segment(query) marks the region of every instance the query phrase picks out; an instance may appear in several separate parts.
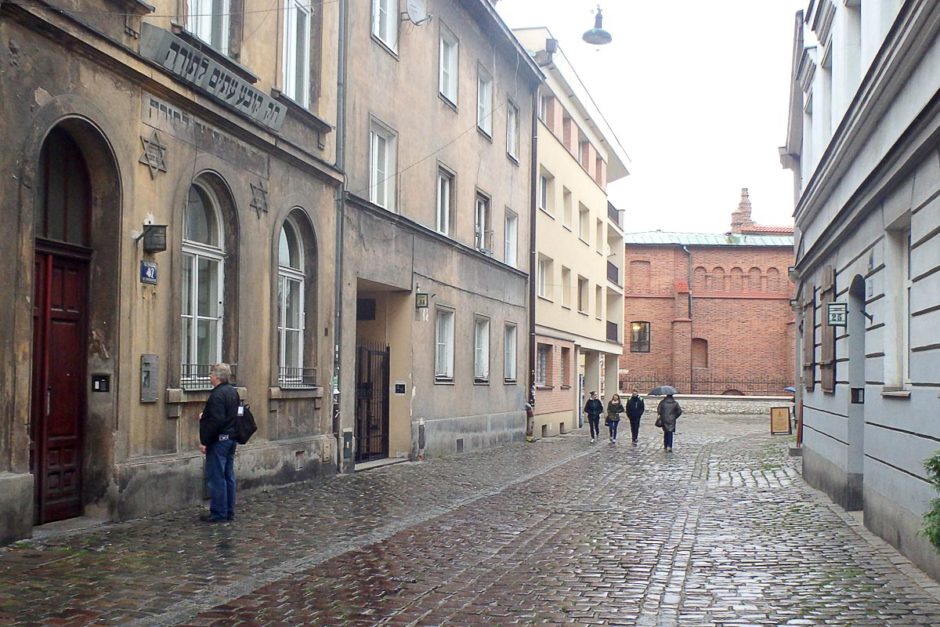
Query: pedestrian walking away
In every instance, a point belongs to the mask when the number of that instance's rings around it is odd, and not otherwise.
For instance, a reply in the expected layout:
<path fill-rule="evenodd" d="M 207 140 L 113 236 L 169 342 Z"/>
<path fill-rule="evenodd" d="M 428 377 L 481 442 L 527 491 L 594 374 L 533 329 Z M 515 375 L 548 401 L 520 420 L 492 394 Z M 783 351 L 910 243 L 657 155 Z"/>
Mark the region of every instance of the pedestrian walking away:
<path fill-rule="evenodd" d="M 658 415 L 657 426 L 661 427 L 663 431 L 664 450 L 671 453 L 673 449 L 673 438 L 678 417 L 682 415 L 682 410 L 678 402 L 674 399 L 672 394 L 668 394 L 659 404 L 657 410 Z"/>
<path fill-rule="evenodd" d="M 597 399 L 595 391 L 591 391 L 589 399 L 585 405 L 584 412 L 588 418 L 590 428 L 591 442 L 594 443 L 599 436 L 599 427 L 600 417 L 604 410 L 603 403 Z"/>
<path fill-rule="evenodd" d="M 619 395 L 614 393 L 607 405 L 607 415 L 606 420 L 609 431 L 609 439 L 610 443 L 616 443 L 619 423 L 625 410 Z"/>
<path fill-rule="evenodd" d="M 230 383 L 231 369 L 227 363 L 217 363 L 211 367 L 209 378 L 213 388 L 200 415 L 199 423 L 200 441 L 200 450 L 205 456 L 205 479 L 209 487 L 210 499 L 209 514 L 199 517 L 203 522 L 214 523 L 234 520 L 236 485 L 234 470 L 234 460 L 236 443 L 233 437 L 235 432 L 235 420 L 240 404 L 238 393 Z"/>
<path fill-rule="evenodd" d="M 640 420 L 645 410 L 645 404 L 642 398 L 638 394 L 637 388 L 634 388 L 630 397 L 627 402 L 626 409 L 626 413 L 629 419 L 632 439 L 632 443 L 635 447 L 638 442 L 639 429 L 640 425 Z"/>

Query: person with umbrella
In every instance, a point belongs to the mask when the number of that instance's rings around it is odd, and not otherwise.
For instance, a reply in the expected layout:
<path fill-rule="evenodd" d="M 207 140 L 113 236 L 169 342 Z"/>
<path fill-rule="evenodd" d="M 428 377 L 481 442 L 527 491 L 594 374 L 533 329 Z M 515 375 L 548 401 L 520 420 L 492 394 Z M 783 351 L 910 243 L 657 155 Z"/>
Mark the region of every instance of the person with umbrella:
<path fill-rule="evenodd" d="M 590 398 L 587 402 L 584 408 L 585 415 L 587 414 L 590 427 L 591 439 L 592 444 L 599 436 L 599 424 L 600 416 L 604 410 L 603 403 L 597 399 L 595 391 L 590 391 Z"/>
<path fill-rule="evenodd" d="M 634 388 L 631 397 L 627 400 L 626 411 L 627 415 L 630 421 L 630 425 L 632 438 L 632 443 L 635 447 L 638 442 L 638 436 L 641 417 L 645 410 L 645 404 L 642 398 L 638 394 L 637 388 Z"/>
<path fill-rule="evenodd" d="M 658 417 L 655 425 L 663 428 L 664 444 L 664 448 L 666 452 L 672 452 L 673 446 L 673 436 L 675 431 L 677 419 L 682 413 L 681 405 L 673 398 L 673 394 L 677 393 L 676 389 L 669 386 L 660 386 L 651 391 L 651 395 L 665 394 L 666 396 L 659 404 L 657 409 Z"/>

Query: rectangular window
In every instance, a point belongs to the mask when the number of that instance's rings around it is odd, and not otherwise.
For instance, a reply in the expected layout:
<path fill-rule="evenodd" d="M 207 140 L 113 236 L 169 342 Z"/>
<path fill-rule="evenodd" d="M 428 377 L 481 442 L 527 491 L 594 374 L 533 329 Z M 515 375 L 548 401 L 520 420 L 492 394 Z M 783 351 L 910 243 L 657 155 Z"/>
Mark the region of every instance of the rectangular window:
<path fill-rule="evenodd" d="M 836 358 L 835 347 L 836 327 L 827 324 L 821 324 L 820 335 L 820 354 L 819 365 L 821 386 L 824 392 L 835 393 Z M 820 293 L 820 306 L 824 317 L 828 318 L 828 305 L 836 301 L 836 274 L 833 266 L 825 266 L 823 273 L 823 282 Z"/>
<path fill-rule="evenodd" d="M 538 118 L 543 122 L 547 122 L 548 112 L 549 112 L 551 96 L 541 96 L 539 100 Z"/>
<path fill-rule="evenodd" d="M 397 51 L 397 43 L 399 19 L 398 0 L 373 0 L 372 5 L 372 34 L 381 41 L 393 51 Z"/>
<path fill-rule="evenodd" d="M 578 234 L 580 239 L 586 243 L 588 243 L 590 238 L 590 210 L 582 204 L 579 203 L 579 229 Z"/>
<path fill-rule="evenodd" d="M 561 372 L 561 386 L 566 388 L 571 386 L 571 349 L 567 347 L 561 347 L 561 356 L 560 360 Z"/>
<path fill-rule="evenodd" d="M 490 321 L 485 318 L 476 318 L 474 325 L 474 383 L 489 383 L 489 352 L 490 330 Z"/>
<path fill-rule="evenodd" d="M 598 321 L 603 319 L 603 303 L 604 305 L 603 288 L 599 285 L 595 287 L 595 317 Z"/>
<path fill-rule="evenodd" d="M 579 313 L 588 313 L 589 302 L 588 304 L 589 295 L 588 291 L 589 285 L 589 281 L 584 277 L 578 276 L 578 300 L 577 304 Z"/>
<path fill-rule="evenodd" d="M 893 228 L 888 231 L 885 260 L 887 273 L 891 280 L 885 291 L 886 301 L 886 310 L 892 313 L 886 320 L 886 346 L 885 369 L 885 383 L 887 387 L 897 389 L 909 387 L 911 380 L 910 366 L 911 346 L 910 332 L 912 275 L 911 266 L 911 229 L 906 223 L 902 228 Z M 909 215 L 904 218 L 905 223 L 909 220 Z"/>
<path fill-rule="evenodd" d="M 802 330 L 802 348 L 803 354 L 802 359 L 803 381 L 804 386 L 807 391 L 813 391 L 815 387 L 816 364 L 815 359 L 815 286 L 812 282 L 804 286 L 805 294 L 802 306 L 803 311 Z"/>
<path fill-rule="evenodd" d="M 229 51 L 230 5 L 229 0 L 189 0 L 189 10 L 188 29 L 197 37 L 222 53 L 227 55 Z"/>
<path fill-rule="evenodd" d="M 507 154 L 515 160 L 518 160 L 520 131 L 519 133 L 519 109 L 514 103 L 510 102 L 507 105 Z"/>
<path fill-rule="evenodd" d="M 535 383 L 537 387 L 548 387 L 551 382 L 551 368 L 552 346 L 547 344 L 538 344 L 537 349 L 536 369 L 535 378 Z"/>
<path fill-rule="evenodd" d="M 454 373 L 454 331 L 455 325 L 454 321 L 455 315 L 452 310 L 437 309 L 436 316 L 436 340 L 435 363 L 435 380 L 440 381 L 453 381 Z"/>
<path fill-rule="evenodd" d="M 631 333 L 631 341 L 630 348 L 631 352 L 635 352 L 646 353 L 650 352 L 650 323 L 642 321 L 635 321 L 631 323 L 630 331 Z"/>
<path fill-rule="evenodd" d="M 597 252 L 603 253 L 604 232 L 603 227 L 603 221 L 597 218 L 595 229 L 595 248 Z"/>
<path fill-rule="evenodd" d="M 396 136 L 388 129 L 373 120 L 370 130 L 370 201 L 377 205 L 393 211 L 395 207 L 395 154 Z"/>
<path fill-rule="evenodd" d="M 551 174 L 544 170 L 540 173 L 539 182 L 539 191 L 538 202 L 539 208 L 553 215 L 554 208 L 553 203 L 554 179 Z"/>
<path fill-rule="evenodd" d="M 573 214 L 572 197 L 572 193 L 568 189 L 563 187 L 563 225 L 570 229 L 572 225 Z"/>
<path fill-rule="evenodd" d="M 440 37 L 440 53 L 439 63 L 440 67 L 439 82 L 439 93 L 453 104 L 457 105 L 458 59 L 458 39 L 442 25 Z"/>
<path fill-rule="evenodd" d="M 222 311 L 221 307 L 223 286 L 222 259 L 184 250 L 182 273 L 182 309 L 181 313 L 182 365 L 182 387 L 189 389 L 210 388 L 208 377 L 208 366 L 221 361 Z"/>
<path fill-rule="evenodd" d="M 518 215 L 507 209 L 505 219 L 505 226 L 504 233 L 505 237 L 504 256 L 504 262 L 512 267 L 516 267 L 518 262 Z"/>
<path fill-rule="evenodd" d="M 563 307 L 570 308 L 571 306 L 571 295 L 572 289 L 571 274 L 571 270 L 563 266 L 561 270 L 562 285 L 561 283 L 562 296 L 561 303 Z"/>
<path fill-rule="evenodd" d="M 284 93 L 296 102 L 305 107 L 309 106 L 310 80 L 310 50 L 312 9 L 309 0 L 287 0 L 287 5 L 284 12 Z"/>
<path fill-rule="evenodd" d="M 515 382 L 517 378 L 517 327 L 513 324 L 506 324 L 504 336 L 504 380 L 507 382 Z"/>
<path fill-rule="evenodd" d="M 488 136 L 492 136 L 492 93 L 493 81 L 491 76 L 482 68 L 478 68 L 477 105 L 477 127 Z"/>
<path fill-rule="evenodd" d="M 543 298 L 550 299 L 552 295 L 553 267 L 553 260 L 540 254 L 538 262 L 537 275 L 537 295 Z"/>
<path fill-rule="evenodd" d="M 477 194 L 475 203 L 474 222 L 474 247 L 488 254 L 492 254 L 492 235 L 490 211 L 490 199 L 481 194 Z"/>
<path fill-rule="evenodd" d="M 440 233 L 450 236 L 453 218 L 454 200 L 454 175 L 443 169 L 439 169 L 437 181 L 437 201 L 436 224 L 436 230 Z"/>

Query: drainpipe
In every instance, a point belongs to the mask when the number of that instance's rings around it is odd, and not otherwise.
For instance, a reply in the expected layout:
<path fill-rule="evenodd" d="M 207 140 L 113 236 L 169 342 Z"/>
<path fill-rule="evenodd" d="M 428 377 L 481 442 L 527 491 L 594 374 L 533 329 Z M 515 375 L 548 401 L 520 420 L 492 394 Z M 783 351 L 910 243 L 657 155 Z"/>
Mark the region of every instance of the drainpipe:
<path fill-rule="evenodd" d="M 688 255 L 688 269 L 687 273 L 688 289 L 688 315 L 690 322 L 690 343 L 692 338 L 692 317 L 693 313 L 692 294 L 692 254 L 686 245 L 682 245 L 682 250 Z M 689 369 L 690 380 L 689 393 L 692 393 L 693 389 L 693 367 L 690 353 L 690 364 Z M 690 350 L 691 352 L 691 342 L 690 344 Z"/>
<path fill-rule="evenodd" d="M 537 266 L 536 233 L 538 185 L 538 111 L 540 95 L 540 89 L 537 85 L 533 96 L 531 122 L 530 175 L 530 230 L 529 273 L 529 301 L 530 305 L 528 325 L 529 333 L 528 359 L 529 363 L 529 393 L 528 404 L 534 410 L 535 402 L 536 342 L 536 278 Z M 526 421 L 531 424 L 531 419 Z"/>
<path fill-rule="evenodd" d="M 345 169 L 345 116 L 346 96 L 347 0 L 340 0 L 338 5 L 339 15 L 337 81 L 336 145 L 335 166 L 342 174 L 342 181 L 335 194 L 335 249 L 334 302 L 335 311 L 334 336 L 333 373 L 336 383 L 332 390 L 333 429 L 337 444 L 337 471 L 342 473 L 345 454 L 341 417 L 341 388 L 342 306 L 344 218 L 345 199 L 347 188 Z"/>

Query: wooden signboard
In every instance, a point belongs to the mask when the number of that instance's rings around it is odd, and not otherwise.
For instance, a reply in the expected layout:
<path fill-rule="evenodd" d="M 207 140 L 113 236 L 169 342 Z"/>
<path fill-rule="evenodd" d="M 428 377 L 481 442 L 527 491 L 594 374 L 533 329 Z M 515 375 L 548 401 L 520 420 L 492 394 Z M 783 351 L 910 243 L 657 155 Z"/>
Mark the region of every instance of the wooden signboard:
<path fill-rule="evenodd" d="M 790 407 L 771 407 L 771 435 L 784 434 L 788 435 L 792 433 L 792 428 L 790 418 Z"/>

